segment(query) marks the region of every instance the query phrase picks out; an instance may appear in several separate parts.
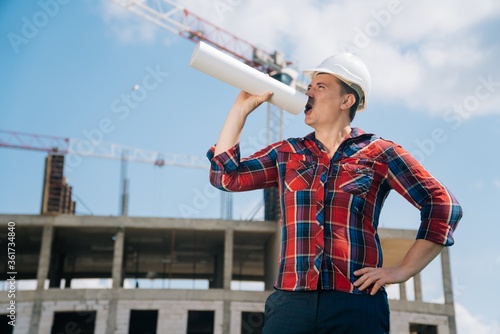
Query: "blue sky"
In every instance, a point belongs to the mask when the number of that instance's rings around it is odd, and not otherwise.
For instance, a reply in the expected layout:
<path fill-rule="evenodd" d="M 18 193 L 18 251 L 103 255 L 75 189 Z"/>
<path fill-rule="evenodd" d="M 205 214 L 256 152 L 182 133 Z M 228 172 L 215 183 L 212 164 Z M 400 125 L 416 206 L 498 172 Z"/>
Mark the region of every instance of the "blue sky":
<path fill-rule="evenodd" d="M 372 72 L 373 86 L 368 109 L 357 115 L 353 125 L 399 143 L 421 160 L 425 167 L 453 192 L 464 207 L 464 217 L 455 234 L 456 243 L 451 249 L 454 287 L 460 333 L 500 333 L 500 311 L 494 302 L 500 295 L 491 279 L 500 275 L 500 253 L 495 247 L 499 231 L 500 215 L 496 209 L 500 198 L 499 154 L 494 144 L 500 132 L 500 70 L 497 63 L 500 58 L 500 2 L 491 0 L 469 1 L 373 1 L 368 4 L 361 1 L 252 1 L 182 1 L 184 6 L 240 37 L 267 50 L 281 50 L 301 69 L 313 66 L 340 49 L 349 49 L 364 58 Z M 0 1 L 0 97 L 0 129 L 88 140 L 107 121 L 106 132 L 101 131 L 101 141 L 172 154 L 192 155 L 203 158 L 207 150 L 216 140 L 225 116 L 239 91 L 187 66 L 195 44 L 137 17 L 108 0 L 62 1 Z M 129 163 L 130 195 L 129 215 L 137 216 L 220 218 L 220 194 L 209 187 L 206 170 L 168 166 L 160 168 L 150 164 Z M 40 210 L 44 153 L 25 150 L 0 148 L 0 213 L 38 214 Z M 67 176 L 77 198 L 77 214 L 117 215 L 119 210 L 120 161 L 85 157 Z M 394 192 L 388 199 L 380 222 L 383 227 L 418 228 L 418 212 Z M 250 117 L 242 137 L 243 151 L 249 154 L 265 145 L 266 110 L 264 105 Z M 262 192 L 234 194 L 234 219 L 248 219 L 262 200 Z M 303 136 L 312 130 L 302 123 L 304 117 L 285 114 L 284 137 Z M 123 97 L 132 94 L 134 85 L 142 85 L 153 72 L 157 73 L 155 84 L 134 105 L 127 105 Z M 424 298 L 439 298 L 431 277 L 424 290 Z M 43 15 L 47 3 L 57 3 L 50 15 Z"/>

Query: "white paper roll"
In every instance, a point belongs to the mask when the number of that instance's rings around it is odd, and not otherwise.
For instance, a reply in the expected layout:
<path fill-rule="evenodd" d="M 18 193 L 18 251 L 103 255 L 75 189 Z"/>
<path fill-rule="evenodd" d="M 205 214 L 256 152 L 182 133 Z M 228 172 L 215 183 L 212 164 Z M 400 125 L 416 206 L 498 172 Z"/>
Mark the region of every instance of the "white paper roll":
<path fill-rule="evenodd" d="M 308 99 L 306 95 L 267 75 L 204 43 L 200 41 L 193 52 L 189 65 L 192 67 L 242 90 L 252 94 L 260 95 L 267 91 L 272 91 L 274 94 L 269 102 L 284 110 L 296 115 L 303 112 Z"/>

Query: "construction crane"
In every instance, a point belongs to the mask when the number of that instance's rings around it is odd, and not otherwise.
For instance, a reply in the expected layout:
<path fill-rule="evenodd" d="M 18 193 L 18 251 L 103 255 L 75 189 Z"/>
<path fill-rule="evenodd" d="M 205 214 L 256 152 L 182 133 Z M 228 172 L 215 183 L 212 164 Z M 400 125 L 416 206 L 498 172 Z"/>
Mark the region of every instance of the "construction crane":
<path fill-rule="evenodd" d="M 193 168 L 206 170 L 210 167 L 206 159 L 189 155 L 168 154 L 104 142 L 97 143 L 86 140 L 12 131 L 0 130 L 0 147 L 23 149 L 37 151 L 48 152 L 50 157 L 46 164 L 58 169 L 58 187 L 65 191 L 66 187 L 60 184 L 63 180 L 62 172 L 64 161 L 53 157 L 63 157 L 67 154 L 77 158 L 71 163 L 66 163 L 66 168 L 70 170 L 78 165 L 82 157 L 91 157 L 121 160 L 121 177 L 120 214 L 126 217 L 128 210 L 128 191 L 127 164 L 129 161 L 153 164 L 158 167 L 169 166 L 173 166 Z M 44 196 L 49 197 L 48 190 L 44 188 Z M 42 214 L 46 204 L 42 203 Z M 70 213 L 66 209 L 62 213 Z M 69 202 L 66 198 L 63 202 Z M 61 204 L 66 207 L 66 204 Z"/>
<path fill-rule="evenodd" d="M 193 13 L 173 0 L 110 0 L 145 19 L 171 32 L 194 42 L 203 41 L 247 64 L 300 91 L 305 92 L 307 84 L 299 78 L 298 72 L 289 66 L 294 63 L 286 59 L 283 53 L 277 51 L 269 52 L 258 47 L 247 41 L 242 39 Z M 283 111 L 267 103 L 267 138 L 268 144 L 282 139 L 283 127 Z M 277 201 L 277 190 L 273 188 L 264 190 L 264 201 L 271 206 L 265 209 L 265 219 L 277 219 L 278 212 Z M 232 219 L 232 196 L 228 193 L 223 193 L 222 204 L 222 219 Z"/>
<path fill-rule="evenodd" d="M 160 152 L 152 151 L 109 143 L 103 142 L 96 143 L 86 140 L 29 133 L 0 130 L 0 147 L 4 147 L 42 151 L 62 155 L 70 154 L 82 157 L 91 157 L 123 160 L 124 152 L 126 156 L 126 160 L 145 163 L 151 163 L 160 167 L 165 165 L 194 168 L 202 169 L 206 170 L 209 166 L 205 158 L 201 158 L 196 156 L 172 154 L 164 154 Z"/>

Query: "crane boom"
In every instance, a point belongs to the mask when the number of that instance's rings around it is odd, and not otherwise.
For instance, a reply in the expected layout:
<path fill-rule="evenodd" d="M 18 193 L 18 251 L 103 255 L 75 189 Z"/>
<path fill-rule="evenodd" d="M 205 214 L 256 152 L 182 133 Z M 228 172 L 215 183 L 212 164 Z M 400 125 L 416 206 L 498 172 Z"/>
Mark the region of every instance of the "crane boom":
<path fill-rule="evenodd" d="M 184 38 L 195 41 L 203 41 L 217 48 L 230 54 L 245 63 L 257 69 L 266 73 L 270 73 L 274 71 L 279 71 L 292 62 L 286 60 L 283 54 L 277 51 L 272 53 L 262 49 L 244 40 L 191 12 L 175 1 L 169 0 L 110 0 L 147 20 Z"/>
<path fill-rule="evenodd" d="M 19 132 L 0 130 L 0 147 L 4 147 L 42 151 L 64 155 L 68 154 L 100 158 L 123 160 L 145 163 L 151 163 L 157 166 L 163 166 L 167 165 L 192 168 L 205 169 L 209 167 L 208 163 L 206 159 L 195 156 L 175 154 L 164 154 L 160 152 L 152 151 L 109 143 L 101 142 L 95 145 L 89 141 L 85 140 Z"/>
<path fill-rule="evenodd" d="M 50 152 L 64 154 L 68 153 L 70 139 L 60 137 L 19 132 L 0 130 L 0 147 L 5 147 Z"/>

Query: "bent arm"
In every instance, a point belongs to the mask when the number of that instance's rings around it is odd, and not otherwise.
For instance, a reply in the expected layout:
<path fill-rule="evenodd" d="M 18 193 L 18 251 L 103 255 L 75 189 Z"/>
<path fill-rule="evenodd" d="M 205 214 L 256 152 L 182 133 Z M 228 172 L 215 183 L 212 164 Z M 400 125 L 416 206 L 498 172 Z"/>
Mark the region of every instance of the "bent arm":
<path fill-rule="evenodd" d="M 417 239 L 406 254 L 402 261 L 398 266 L 392 267 L 372 268 L 366 267 L 354 272 L 355 276 L 360 276 L 358 280 L 353 284 L 360 290 L 364 290 L 372 286 L 370 293 L 375 294 L 380 288 L 386 284 L 403 283 L 420 272 L 435 258 L 440 254 L 444 246 L 424 239 Z"/>
<path fill-rule="evenodd" d="M 261 95 L 252 95 L 243 91 L 239 93 L 239 94 L 234 104 L 230 110 L 219 136 L 215 149 L 214 155 L 216 156 L 221 153 L 226 151 L 237 144 L 240 140 L 241 134 L 248 115 L 259 106 L 266 101 L 272 96 L 272 92 L 267 92 Z"/>
<path fill-rule="evenodd" d="M 243 91 L 238 96 L 228 115 L 223 127 L 216 145 L 212 146 L 206 155 L 211 162 L 210 177 L 211 184 L 219 189 L 227 191 L 244 191 L 275 186 L 277 175 L 276 166 L 275 162 L 276 154 L 275 149 L 279 144 L 270 145 L 260 151 L 245 159 L 240 160 L 239 141 L 247 116 L 261 104 L 266 101 L 273 95 L 270 91 L 261 95 L 252 95 Z"/>
<path fill-rule="evenodd" d="M 435 258 L 440 254 L 442 250 L 445 246 L 423 239 L 417 239 L 407 253 L 399 266 L 407 278 L 405 279 L 407 280 L 420 272 Z"/>
<path fill-rule="evenodd" d="M 421 221 L 416 240 L 399 265 L 394 267 L 370 268 L 364 268 L 354 271 L 354 275 L 359 277 L 353 284 L 361 290 L 367 289 L 372 286 L 370 293 L 375 294 L 384 284 L 400 283 L 405 282 L 421 271 L 442 251 L 443 247 L 454 245 L 453 232 L 462 216 L 462 208 L 454 196 L 438 181 L 414 158 L 407 152 L 399 146 L 393 146 L 388 164 L 388 184 L 404 197 L 420 211 Z"/>

